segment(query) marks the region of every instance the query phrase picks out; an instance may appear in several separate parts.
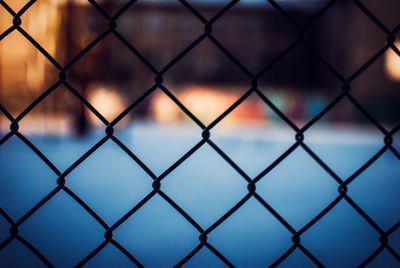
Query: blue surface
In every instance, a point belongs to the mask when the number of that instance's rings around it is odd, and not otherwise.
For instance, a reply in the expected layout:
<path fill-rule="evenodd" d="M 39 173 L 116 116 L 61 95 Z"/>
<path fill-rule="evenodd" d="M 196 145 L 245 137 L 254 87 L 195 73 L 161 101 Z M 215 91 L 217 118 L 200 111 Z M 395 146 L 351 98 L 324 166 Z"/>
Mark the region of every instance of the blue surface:
<path fill-rule="evenodd" d="M 111 226 L 152 190 L 152 179 L 112 141 L 108 141 L 66 177 L 66 186 L 72 190 Z M 219 156 L 209 145 L 205 144 L 163 180 L 161 189 L 205 229 L 209 227 L 248 193 L 246 181 Z M 19 234 L 32 244 L 57 267 L 72 267 L 104 241 L 104 229 L 78 204 L 62 190 L 19 227 Z M 300 147 L 257 183 L 257 192 L 290 224 L 298 231 L 338 196 L 338 183 Z M 198 231 L 161 197 L 156 195 L 115 231 L 113 238 L 122 245 L 146 267 L 172 267 L 198 245 Z M 247 203 L 208 235 L 208 241 L 237 267 L 264 267 L 270 265 L 292 245 L 290 232 L 253 197 Z M 356 267 L 379 246 L 379 234 L 343 199 L 339 204 L 301 236 L 301 244 L 328 267 Z M 14 137 L 0 147 L 0 206 L 16 221 L 21 217 L 55 187 L 57 176 L 18 138 Z M 389 150 L 349 185 L 348 195 L 385 231 L 400 220 L 400 162 Z M 144 124 L 116 131 L 116 135 L 158 176 L 200 140 L 201 131 L 184 126 L 168 127 Z M 269 138 L 267 129 L 264 135 L 235 132 L 212 132 L 211 139 L 222 149 L 252 178 L 256 176 L 293 144 L 292 133 L 281 131 Z M 306 144 L 320 156 L 341 179 L 346 179 L 383 146 L 382 138 L 372 133 L 362 134 L 346 130 L 337 135 L 323 137 L 323 132 L 306 137 Z M 69 136 L 29 136 L 30 140 L 63 172 L 103 136 L 103 132 L 94 132 L 90 136 L 80 139 Z M 0 252 L 0 267 L 42 267 L 40 260 L 18 241 L 14 240 Z M 132 267 L 130 260 L 110 243 L 88 263 L 87 267 Z M 187 263 L 185 267 L 224 267 L 223 263 L 209 250 L 205 247 Z M 312 267 L 316 265 L 297 248 L 279 267 Z M 400 267 L 399 263 L 388 251 L 384 250 L 368 267 Z M 400 253 L 400 229 L 389 236 L 389 244 Z M 8 238 L 10 225 L 0 216 L 0 241 Z M 348 141 L 342 137 L 352 137 Z"/>

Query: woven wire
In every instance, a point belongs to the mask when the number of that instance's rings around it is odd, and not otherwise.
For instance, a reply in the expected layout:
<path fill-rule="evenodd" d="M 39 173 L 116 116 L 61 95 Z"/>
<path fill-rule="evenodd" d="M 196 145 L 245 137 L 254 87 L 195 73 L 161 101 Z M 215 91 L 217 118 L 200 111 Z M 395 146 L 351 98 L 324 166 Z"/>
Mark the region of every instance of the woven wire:
<path fill-rule="evenodd" d="M 400 262 L 400 254 L 394 250 L 387 238 L 400 227 L 400 221 L 384 231 L 347 193 L 348 186 L 353 181 L 388 150 L 400 161 L 400 154 L 393 145 L 393 136 L 400 130 L 400 125 L 388 130 L 368 112 L 352 93 L 352 82 L 364 72 L 388 50 L 392 50 L 400 57 L 400 51 L 395 45 L 396 35 L 400 30 L 400 24 L 390 31 L 360 0 L 351 0 L 387 37 L 387 41 L 378 51 L 350 76 L 345 77 L 326 60 L 305 38 L 308 28 L 322 15 L 333 7 L 339 0 L 328 1 L 323 7 L 304 24 L 299 23 L 274 0 L 266 1 L 283 17 L 298 30 L 298 38 L 285 48 L 260 70 L 254 74 L 247 68 L 223 46 L 213 34 L 213 24 L 228 12 L 239 0 L 231 1 L 208 20 L 186 0 L 177 1 L 204 25 L 204 32 L 163 67 L 159 70 L 131 43 L 119 32 L 117 26 L 118 18 L 130 8 L 134 8 L 135 0 L 129 1 L 112 16 L 94 0 L 88 0 L 92 7 L 108 20 L 109 24 L 108 28 L 83 49 L 64 66 L 57 62 L 21 25 L 21 16 L 35 4 L 36 0 L 31 0 L 18 11 L 14 11 L 6 2 L 0 0 L 0 4 L 13 18 L 13 23 L 7 30 L 0 34 L 0 42 L 12 32 L 18 32 L 30 42 L 59 72 L 59 79 L 46 90 L 15 118 L 0 104 L 0 111 L 10 120 L 10 130 L 0 141 L 1 146 L 14 135 L 28 146 L 58 177 L 56 187 L 19 219 L 12 219 L 4 209 L 0 208 L 0 214 L 10 225 L 10 236 L 0 243 L 0 250 L 5 248 L 14 240 L 18 240 L 32 252 L 48 267 L 55 267 L 37 248 L 18 233 L 19 227 L 45 204 L 61 191 L 65 192 L 92 216 L 104 229 L 104 241 L 87 256 L 75 265 L 79 267 L 84 265 L 109 244 L 113 245 L 139 267 L 143 267 L 142 263 L 113 237 L 113 232 L 153 197 L 159 195 L 167 202 L 199 232 L 199 244 L 194 248 L 175 265 L 181 267 L 205 246 L 229 267 L 234 267 L 230 260 L 208 241 L 208 235 L 242 206 L 251 198 L 256 200 L 292 234 L 292 245 L 277 259 L 270 266 L 275 267 L 298 249 L 319 267 L 324 267 L 323 263 L 301 243 L 301 236 L 341 201 L 347 202 L 380 236 L 378 248 L 363 260 L 361 267 L 367 265 L 385 249 Z M 120 114 L 110 122 L 88 102 L 82 94 L 68 82 L 67 75 L 72 66 L 96 45 L 110 35 L 114 36 L 136 56 L 154 75 L 154 84 L 132 103 Z M 159 176 L 155 175 L 149 167 L 114 134 L 114 126 L 156 90 L 160 89 L 203 131 L 197 143 Z M 221 52 L 249 78 L 249 88 L 239 99 L 208 125 L 200 121 L 163 83 L 163 76 L 189 52 L 206 39 L 210 40 Z M 68 186 L 68 175 L 88 158 L 93 153 L 109 140 L 115 143 L 153 179 L 153 190 L 122 217 L 110 226 L 76 194 Z M 64 171 L 60 171 L 30 140 L 19 131 L 19 122 L 50 94 L 63 85 L 104 124 L 105 134 L 99 141 Z M 209 146 L 223 159 L 248 183 L 248 193 L 236 204 L 215 222 L 206 228 L 201 226 L 163 191 L 161 183 L 168 175 L 185 161 L 202 146 Z M 211 134 L 213 128 L 251 95 L 256 95 L 290 127 L 296 132 L 293 143 L 286 151 L 255 177 L 251 177 L 220 148 L 212 141 Z M 335 77 L 342 85 L 341 89 L 327 106 L 303 126 L 299 127 L 282 112 L 258 87 L 258 79 L 300 44 L 304 45 Z M 293 227 L 256 192 L 256 185 L 261 179 L 275 168 L 295 150 L 300 147 L 322 167 L 338 185 L 338 193 L 336 198 L 316 216 L 298 230 Z M 341 178 L 303 141 L 308 130 L 343 99 L 347 99 L 381 132 L 383 139 L 382 147 L 366 162 L 347 178 Z"/>

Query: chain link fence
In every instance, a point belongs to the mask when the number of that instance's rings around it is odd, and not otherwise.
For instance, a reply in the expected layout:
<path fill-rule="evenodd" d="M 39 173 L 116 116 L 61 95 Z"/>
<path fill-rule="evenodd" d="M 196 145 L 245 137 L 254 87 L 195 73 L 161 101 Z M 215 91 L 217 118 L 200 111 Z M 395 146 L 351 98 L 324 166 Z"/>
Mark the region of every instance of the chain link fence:
<path fill-rule="evenodd" d="M 59 192 L 65 192 L 92 216 L 104 230 L 104 241 L 75 266 L 82 267 L 110 243 L 139 267 L 143 267 L 141 261 L 125 248 L 113 237 L 113 233 L 117 228 L 131 217 L 156 195 L 161 197 L 198 231 L 199 244 L 177 263 L 176 268 L 184 265 L 203 248 L 207 248 L 229 267 L 234 267 L 233 263 L 208 241 L 208 235 L 251 199 L 256 200 L 292 234 L 292 245 L 277 259 L 269 266 L 276 267 L 298 249 L 318 267 L 325 267 L 323 263 L 301 243 L 302 235 L 327 214 L 340 202 L 347 202 L 379 235 L 379 246 L 358 265 L 362 267 L 367 265 L 382 252 L 386 250 L 400 263 L 400 254 L 391 245 L 389 237 L 400 228 L 400 220 L 387 230 L 380 227 L 348 194 L 348 188 L 352 182 L 386 152 L 390 151 L 400 161 L 400 153 L 393 145 L 393 138 L 400 128 L 400 124 L 389 130 L 368 112 L 352 93 L 352 82 L 362 74 L 388 50 L 393 50 L 400 58 L 400 50 L 395 46 L 396 36 L 400 30 L 400 24 L 392 30 L 387 27 L 360 0 L 350 0 L 387 36 L 387 42 L 357 70 L 346 78 L 308 42 L 306 36 L 308 30 L 316 20 L 340 1 L 334 0 L 324 2 L 324 6 L 305 23 L 300 23 L 288 13 L 278 1 L 269 0 L 264 3 L 270 5 L 298 31 L 298 38 L 287 47 L 283 47 L 280 53 L 257 72 L 252 72 L 234 56 L 213 34 L 213 24 L 238 4 L 239 0 L 231 1 L 208 20 L 186 0 L 178 0 L 179 4 L 204 25 L 204 32 L 161 69 L 157 69 L 141 52 L 118 31 L 118 20 L 129 8 L 135 8 L 136 1 L 130 0 L 112 16 L 96 0 L 88 0 L 92 9 L 108 20 L 108 28 L 76 55 L 67 64 L 62 65 L 49 53 L 21 26 L 22 22 L 21 16 L 31 8 L 38 1 L 32 0 L 28 2 L 19 10 L 14 10 L 4 1 L 0 0 L 0 5 L 13 17 L 12 24 L 7 30 L 0 34 L 0 42 L 13 32 L 17 32 L 29 41 L 59 72 L 58 80 L 46 90 L 15 118 L 0 104 L 0 110 L 10 121 L 10 131 L 0 139 L 0 145 L 4 145 L 14 135 L 31 148 L 57 176 L 56 187 L 19 219 L 14 219 L 1 207 L 0 214 L 10 224 L 9 235 L 0 245 L 1 250 L 5 248 L 14 240 L 18 240 L 39 258 L 48 267 L 54 266 L 47 257 L 19 233 L 19 228 Z M 97 44 L 103 41 L 108 36 L 114 36 L 154 74 L 154 84 L 132 103 L 120 114 L 110 122 L 68 81 L 68 74 L 71 67 Z M 197 144 L 191 148 L 172 165 L 158 176 L 131 150 L 114 134 L 114 126 L 158 89 L 171 99 L 202 131 Z M 224 55 L 248 77 L 248 89 L 238 100 L 207 126 L 193 114 L 172 92 L 163 82 L 163 76 L 193 49 L 206 39 L 210 40 Z M 107 141 L 111 141 L 117 145 L 153 179 L 152 185 L 153 189 L 147 196 L 133 207 L 122 217 L 110 226 L 88 205 L 68 187 L 68 175 L 80 165 Z M 104 124 L 105 135 L 92 147 L 64 171 L 59 170 L 30 140 L 19 131 L 19 123 L 25 117 L 52 92 L 63 85 Z M 197 222 L 171 198 L 163 191 L 162 182 L 168 179 L 168 175 L 189 158 L 202 146 L 209 146 L 237 172 L 247 183 L 248 193 L 221 217 L 210 226 L 202 226 Z M 226 117 L 248 98 L 254 95 L 258 97 L 271 109 L 296 133 L 291 146 L 271 164 L 255 177 L 250 177 L 232 158 L 213 142 L 212 133 L 214 128 Z M 300 44 L 304 45 L 338 81 L 341 85 L 335 98 L 321 111 L 304 125 L 299 126 L 283 113 L 258 87 L 259 79 Z M 303 150 L 321 166 L 337 184 L 337 197 L 323 210 L 300 229 L 296 229 L 266 201 L 257 191 L 257 184 L 263 177 L 274 169 L 296 149 Z M 381 149 L 355 172 L 347 178 L 342 178 L 309 147 L 305 141 L 308 131 L 343 99 L 349 100 L 382 135 Z"/>

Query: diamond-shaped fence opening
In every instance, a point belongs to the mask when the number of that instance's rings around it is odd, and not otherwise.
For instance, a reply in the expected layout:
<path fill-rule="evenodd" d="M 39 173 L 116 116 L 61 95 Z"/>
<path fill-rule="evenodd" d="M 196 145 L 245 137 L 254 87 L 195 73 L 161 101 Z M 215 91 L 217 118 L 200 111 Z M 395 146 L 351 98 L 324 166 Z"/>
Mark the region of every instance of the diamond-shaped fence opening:
<path fill-rule="evenodd" d="M 1 124 L 0 147 L 0 267 L 39 266 L 112 266 L 135 265 L 139 267 L 195 267 L 214 266 L 243 267 L 378 266 L 395 267 L 400 265 L 399 171 L 400 95 L 400 67 L 398 1 L 322 0 L 231 0 L 112 1 L 108 0 L 68 1 L 57 0 L 0 1 L 0 102 Z M 345 123 L 359 121 L 359 129 L 347 133 Z M 151 112 L 159 123 L 146 120 Z M 335 131 L 328 127 L 330 120 L 337 123 Z M 261 122 L 262 127 L 248 124 L 249 120 Z M 229 125 L 229 136 L 219 129 Z M 87 135 L 77 139 L 71 133 L 73 128 L 78 135 Z M 325 141 L 330 139 L 334 141 L 330 148 Z M 353 153 L 363 156 L 353 160 Z M 231 126 L 226 122 L 234 122 L 240 126 Z M 264 131 L 270 125 L 279 127 Z M 172 120 L 174 125 L 161 125 Z"/>

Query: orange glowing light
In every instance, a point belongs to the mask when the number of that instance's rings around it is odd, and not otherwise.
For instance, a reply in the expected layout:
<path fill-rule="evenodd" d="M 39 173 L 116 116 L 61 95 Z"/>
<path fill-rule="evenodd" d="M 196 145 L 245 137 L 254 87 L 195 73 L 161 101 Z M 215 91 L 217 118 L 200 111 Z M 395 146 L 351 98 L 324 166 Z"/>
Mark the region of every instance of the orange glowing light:
<path fill-rule="evenodd" d="M 89 91 L 88 97 L 89 103 L 95 107 L 107 120 L 111 121 L 121 113 L 126 105 L 122 98 L 115 90 L 101 86 L 99 86 Z M 89 117 L 91 121 L 94 125 L 101 126 L 102 124 L 97 117 L 93 113 L 89 113 Z"/>
<path fill-rule="evenodd" d="M 214 120 L 232 105 L 240 97 L 239 93 L 210 86 L 189 86 L 177 94 L 177 98 L 201 121 L 206 124 L 208 124 Z M 223 120 L 223 124 L 232 124 L 244 122 L 247 123 L 259 123 L 265 119 L 265 111 L 260 104 L 253 101 L 246 101 L 241 104 Z M 177 105 L 171 101 L 167 95 L 160 93 L 154 96 L 151 106 L 152 113 L 156 121 L 161 122 L 175 122 L 183 118 L 182 113 Z"/>
<path fill-rule="evenodd" d="M 176 104 L 171 101 L 168 96 L 163 93 L 155 93 L 155 95 L 152 101 L 151 106 L 152 113 L 156 121 L 163 123 L 171 122 L 175 122 L 179 120 L 179 109 L 176 105 Z"/>
<path fill-rule="evenodd" d="M 385 57 L 385 67 L 386 73 L 390 79 L 394 80 L 395 81 L 399 81 L 400 79 L 400 56 L 391 49 L 389 49 L 386 54 Z M 400 48 L 400 41 L 396 41 L 394 45 L 398 48 Z"/>

